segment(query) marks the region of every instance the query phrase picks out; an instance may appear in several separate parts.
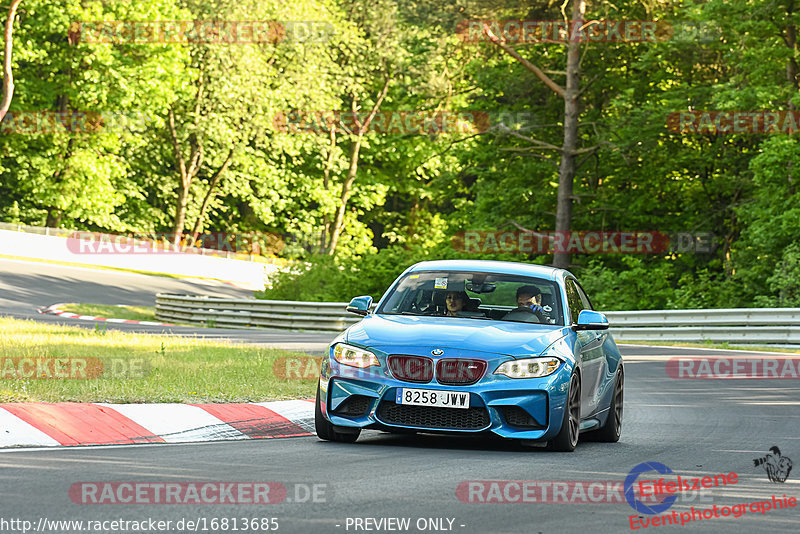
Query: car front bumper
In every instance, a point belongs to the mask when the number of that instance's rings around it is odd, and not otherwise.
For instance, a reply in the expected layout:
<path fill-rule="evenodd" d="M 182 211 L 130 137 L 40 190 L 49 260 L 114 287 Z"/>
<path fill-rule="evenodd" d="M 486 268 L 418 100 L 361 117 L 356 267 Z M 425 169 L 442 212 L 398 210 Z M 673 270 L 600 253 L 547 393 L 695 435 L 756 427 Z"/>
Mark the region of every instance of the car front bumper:
<path fill-rule="evenodd" d="M 515 379 L 493 374 L 500 364 L 513 359 L 508 356 L 461 351 L 458 357 L 485 359 L 489 365 L 483 377 L 473 385 L 444 385 L 434 380 L 427 383 L 415 383 L 396 379 L 386 365 L 386 354 L 371 348 L 377 354 L 382 366 L 360 369 L 340 364 L 329 353 L 323 360 L 320 377 L 320 408 L 324 417 L 334 425 L 355 428 L 367 428 L 398 432 L 421 431 L 426 432 L 468 434 L 492 433 L 505 438 L 546 441 L 553 438 L 560 431 L 573 363 L 567 359 L 555 373 L 546 377 L 530 379 Z M 463 392 L 469 394 L 469 409 L 406 405 L 395 403 L 398 388 L 436 390 L 445 393 Z M 427 348 L 406 347 L 400 352 L 407 354 L 431 354 Z"/>

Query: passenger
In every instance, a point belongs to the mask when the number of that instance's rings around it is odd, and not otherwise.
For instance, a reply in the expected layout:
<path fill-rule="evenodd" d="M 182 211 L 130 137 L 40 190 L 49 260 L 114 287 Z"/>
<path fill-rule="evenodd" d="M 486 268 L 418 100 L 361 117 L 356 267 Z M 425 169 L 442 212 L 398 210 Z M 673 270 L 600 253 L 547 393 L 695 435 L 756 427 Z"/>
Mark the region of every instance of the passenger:
<path fill-rule="evenodd" d="M 446 293 L 445 300 L 446 307 L 444 315 L 447 316 L 486 318 L 485 312 L 476 309 L 473 310 L 468 308 L 479 305 L 480 301 L 474 302 L 478 299 L 470 299 L 466 292 L 462 290 L 450 290 Z"/>
<path fill-rule="evenodd" d="M 445 316 L 458 316 L 463 309 L 469 297 L 463 291 L 448 291 L 445 299 L 446 307 Z"/>

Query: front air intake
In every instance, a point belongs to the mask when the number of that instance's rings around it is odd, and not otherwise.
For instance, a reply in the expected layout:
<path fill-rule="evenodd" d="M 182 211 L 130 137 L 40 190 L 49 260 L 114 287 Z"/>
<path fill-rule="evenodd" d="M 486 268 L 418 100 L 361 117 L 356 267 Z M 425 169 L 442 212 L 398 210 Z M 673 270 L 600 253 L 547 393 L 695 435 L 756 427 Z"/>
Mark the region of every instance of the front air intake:
<path fill-rule="evenodd" d="M 432 359 L 426 357 L 407 355 L 390 355 L 388 358 L 388 366 L 394 377 L 403 381 L 418 383 L 425 383 L 430 382 L 433 378 L 434 365 Z"/>
<path fill-rule="evenodd" d="M 449 385 L 468 385 L 473 384 L 482 378 L 487 368 L 487 362 L 482 360 L 470 359 L 448 358 L 437 361 L 436 378 L 439 383 Z"/>

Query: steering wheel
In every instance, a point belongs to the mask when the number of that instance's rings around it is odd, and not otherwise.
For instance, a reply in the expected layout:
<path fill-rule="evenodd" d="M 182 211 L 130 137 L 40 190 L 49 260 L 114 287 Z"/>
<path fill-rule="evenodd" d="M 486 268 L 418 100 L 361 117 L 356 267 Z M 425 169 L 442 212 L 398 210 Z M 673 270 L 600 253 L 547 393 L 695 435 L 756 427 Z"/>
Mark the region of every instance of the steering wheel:
<path fill-rule="evenodd" d="M 506 314 L 503 318 L 503 320 L 508 320 L 517 322 L 521 322 L 534 323 L 541 324 L 539 317 L 533 312 L 529 310 L 513 310 Z"/>

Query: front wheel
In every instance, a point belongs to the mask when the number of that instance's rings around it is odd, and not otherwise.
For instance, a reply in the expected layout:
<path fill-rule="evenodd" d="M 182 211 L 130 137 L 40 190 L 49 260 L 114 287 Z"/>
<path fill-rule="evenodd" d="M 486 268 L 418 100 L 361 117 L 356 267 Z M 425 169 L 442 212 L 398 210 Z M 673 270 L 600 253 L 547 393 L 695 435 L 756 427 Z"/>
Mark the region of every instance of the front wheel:
<path fill-rule="evenodd" d="M 360 434 L 360 429 L 347 429 L 343 431 L 343 427 L 336 426 L 325 419 L 321 411 L 320 404 L 320 388 L 318 384 L 316 397 L 315 410 L 315 428 L 317 436 L 323 440 L 329 441 L 353 443 L 357 440 Z"/>
<path fill-rule="evenodd" d="M 576 448 L 578 441 L 580 429 L 580 422 L 581 388 L 580 381 L 577 374 L 573 374 L 570 381 L 560 433 L 547 445 L 550 450 L 564 452 L 572 452 Z"/>

